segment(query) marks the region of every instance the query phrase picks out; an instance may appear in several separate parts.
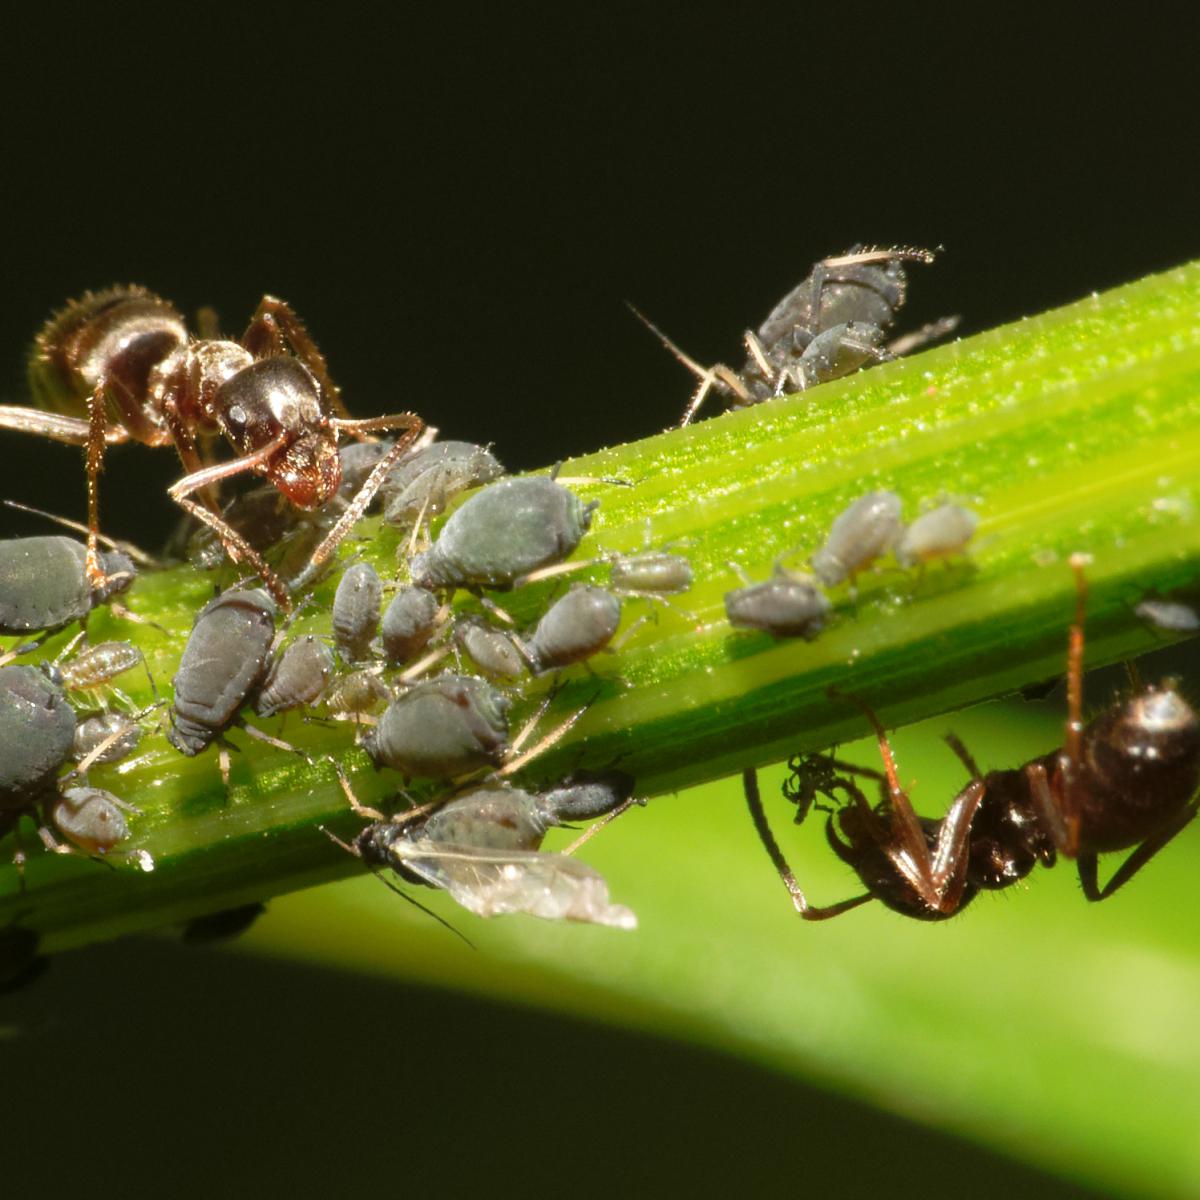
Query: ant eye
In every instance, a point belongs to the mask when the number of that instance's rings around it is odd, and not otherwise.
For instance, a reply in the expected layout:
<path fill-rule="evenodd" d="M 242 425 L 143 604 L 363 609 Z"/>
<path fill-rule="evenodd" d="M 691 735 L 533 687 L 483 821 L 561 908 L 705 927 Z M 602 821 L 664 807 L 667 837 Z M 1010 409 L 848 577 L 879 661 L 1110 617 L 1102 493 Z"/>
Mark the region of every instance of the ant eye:
<path fill-rule="evenodd" d="M 226 411 L 226 419 L 231 426 L 238 427 L 244 427 L 247 421 L 247 415 L 244 409 L 239 405 L 233 405 Z"/>

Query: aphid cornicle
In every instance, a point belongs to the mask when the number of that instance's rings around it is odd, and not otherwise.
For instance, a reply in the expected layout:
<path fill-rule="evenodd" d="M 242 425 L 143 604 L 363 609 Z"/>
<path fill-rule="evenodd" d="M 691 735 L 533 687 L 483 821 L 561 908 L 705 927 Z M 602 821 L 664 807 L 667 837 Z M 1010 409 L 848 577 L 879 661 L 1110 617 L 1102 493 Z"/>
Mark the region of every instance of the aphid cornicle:
<path fill-rule="evenodd" d="M 0 541 L 0 634 L 16 634 L 56 630 L 74 621 L 85 619 L 92 608 L 107 601 L 130 586 L 135 577 L 134 564 L 120 552 L 100 552 L 104 579 L 98 586 L 90 580 L 86 571 L 86 547 L 82 544 L 64 536 L 40 536 Z"/>
<path fill-rule="evenodd" d="M 1105 900 L 1120 888 L 1196 817 L 1200 801 L 1200 718 L 1171 683 L 1142 689 L 1084 724 L 1082 675 L 1086 592 L 1082 560 L 1076 556 L 1077 608 L 1068 648 L 1068 714 L 1063 745 L 1016 768 L 983 772 L 957 736 L 946 739 L 971 776 L 940 821 L 917 817 L 900 782 L 888 739 L 876 715 L 859 702 L 874 727 L 884 768 L 882 772 L 816 755 L 792 762 L 793 774 L 784 794 L 800 804 L 800 820 L 820 793 L 833 803 L 825 831 L 832 850 L 858 873 L 866 893 L 821 909 L 808 903 L 767 826 L 753 770 L 744 775 L 746 798 L 759 833 L 802 918 L 824 920 L 875 899 L 905 915 L 927 920 L 945 919 L 960 910 L 981 890 L 1001 890 L 1025 878 L 1039 864 L 1053 867 L 1059 855 L 1074 859 L 1082 890 L 1089 901 Z M 1125 849 L 1129 853 L 1104 886 L 1098 882 L 1098 855 Z M 854 778 L 863 777 L 880 785 L 881 800 L 872 807 Z"/>
<path fill-rule="evenodd" d="M 169 303 L 140 286 L 122 286 L 84 295 L 52 318 L 37 336 L 29 361 L 29 386 L 36 408 L 0 406 L 0 427 L 87 447 L 88 525 L 87 575 L 92 587 L 102 586 L 106 574 L 98 552 L 98 483 L 106 445 L 132 440 L 152 446 L 174 445 L 187 474 L 167 491 L 173 500 L 216 532 L 232 558 L 249 562 L 281 605 L 288 607 L 289 591 L 246 540 L 222 518 L 213 487 L 223 480 L 249 471 L 264 476 L 299 509 L 314 510 L 335 495 L 342 483 L 337 439 L 396 427 L 404 431 L 389 453 L 393 462 L 418 435 L 423 423 L 411 412 L 356 421 L 348 416 L 323 358 L 289 304 L 265 295 L 240 341 L 189 337 L 183 318 Z M 200 448 L 215 434 L 222 435 L 238 456 L 230 462 L 207 466 Z M 330 556 L 345 530 L 336 527 L 313 555 L 314 568 Z M 369 494 L 354 501 L 365 508 Z M 199 492 L 203 504 L 188 498 Z"/>
<path fill-rule="evenodd" d="M 428 551 L 414 556 L 410 564 L 412 583 L 425 588 L 466 587 L 510 588 L 521 576 L 563 559 L 573 552 L 589 527 L 597 502 L 584 504 L 573 492 L 546 476 L 503 479 L 484 487 L 453 513 Z"/>
<path fill-rule="evenodd" d="M 232 590 L 215 598 L 198 612 L 173 681 L 174 699 L 170 712 L 171 725 L 167 735 L 173 747 L 191 757 L 202 752 L 233 723 L 252 691 L 262 682 L 268 669 L 275 630 L 275 605 L 263 590 Z"/>
<path fill-rule="evenodd" d="M 450 780 L 483 766 L 499 766 L 508 748 L 508 723 L 509 699 L 481 679 L 448 673 L 418 684 L 389 703 L 376 728 L 363 739 L 364 748 L 377 765 L 390 767 L 410 777 Z"/>

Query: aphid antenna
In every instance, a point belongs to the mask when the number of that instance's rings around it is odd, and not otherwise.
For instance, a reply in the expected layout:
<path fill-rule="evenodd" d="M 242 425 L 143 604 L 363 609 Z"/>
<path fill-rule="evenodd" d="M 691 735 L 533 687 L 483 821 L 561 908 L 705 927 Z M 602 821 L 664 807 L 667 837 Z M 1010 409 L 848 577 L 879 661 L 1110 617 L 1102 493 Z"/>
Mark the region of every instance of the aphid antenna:
<path fill-rule="evenodd" d="M 97 540 L 111 550 L 123 553 L 135 562 L 141 565 L 154 568 L 162 565 L 160 561 L 130 542 L 115 540 L 102 534 L 97 534 Z M 18 501 L 7 499 L 2 502 L 7 507 L 41 517 L 61 526 L 86 535 L 89 531 L 87 525 Z"/>
<path fill-rule="evenodd" d="M 560 852 L 566 855 L 572 855 L 603 829 L 634 806 L 646 807 L 646 798 L 629 797 L 609 813 L 592 824 L 584 832 Z"/>
<path fill-rule="evenodd" d="M 961 316 L 956 314 L 947 316 L 925 324 L 915 330 L 894 339 L 887 344 L 887 351 L 895 357 L 902 357 L 927 344 L 949 336 L 957 329 L 961 322 Z"/>

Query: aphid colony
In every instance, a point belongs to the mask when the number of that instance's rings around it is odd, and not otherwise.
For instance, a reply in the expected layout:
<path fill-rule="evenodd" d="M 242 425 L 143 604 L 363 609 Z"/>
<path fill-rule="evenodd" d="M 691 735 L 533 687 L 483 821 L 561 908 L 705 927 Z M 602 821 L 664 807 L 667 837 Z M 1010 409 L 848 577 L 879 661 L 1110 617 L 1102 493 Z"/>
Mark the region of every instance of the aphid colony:
<path fill-rule="evenodd" d="M 618 771 L 582 772 L 532 791 L 512 781 L 584 713 L 539 731 L 546 703 L 517 731 L 509 725 L 516 685 L 585 663 L 616 643 L 626 599 L 674 597 L 693 586 L 688 557 L 648 545 L 641 554 L 567 561 L 583 543 L 598 508 L 553 476 L 509 477 L 489 448 L 435 438 L 413 414 L 352 420 L 316 346 L 287 304 L 266 296 L 240 341 L 191 337 L 167 302 L 139 288 L 115 288 L 74 302 L 41 332 L 30 365 L 31 391 L 43 410 L 0 407 L 0 426 L 87 446 L 88 544 L 58 536 L 0 541 L 0 632 L 24 639 L 0 659 L 1 836 L 32 816 L 46 848 L 154 866 L 147 853 L 123 853 L 132 805 L 86 782 L 89 768 L 130 755 L 153 725 L 178 753 L 194 758 L 212 748 L 229 785 L 228 731 L 236 727 L 287 752 L 298 750 L 250 721 L 304 709 L 348 732 L 377 768 L 420 783 L 433 800 L 387 813 L 361 806 L 339 764 L 333 764 L 351 809 L 370 823 L 345 848 L 370 867 L 443 890 L 479 916 L 513 912 L 632 928 L 634 913 L 610 900 L 605 880 L 571 855 L 595 830 L 634 804 L 635 781 Z M 753 771 L 744 777 L 752 818 L 802 917 L 821 920 L 873 899 L 925 920 L 952 915 L 982 889 L 1003 887 L 1060 854 L 1075 858 L 1089 899 L 1109 896 L 1195 816 L 1200 766 L 1200 723 L 1172 686 L 1145 690 L 1084 727 L 1080 711 L 1084 579 L 1078 566 L 1080 597 L 1069 657 L 1072 709 L 1064 746 L 1015 770 L 982 773 L 961 743 L 951 743 L 972 777 L 940 821 L 917 817 L 899 784 L 886 737 L 868 706 L 856 698 L 879 734 L 884 772 L 856 768 L 823 754 L 795 761 L 787 792 L 801 820 L 814 807 L 826 812 L 829 846 L 860 875 L 865 893 L 824 909 L 809 905 L 769 831 Z M 137 711 L 111 681 L 145 662 L 128 642 L 87 643 L 88 616 L 98 604 L 136 620 L 117 600 L 135 581 L 130 556 L 101 548 L 97 487 L 105 446 L 128 439 L 175 447 L 187 473 L 168 493 L 193 519 L 172 545 L 175 554 L 210 572 L 233 560 L 247 573 L 198 610 L 171 683 L 169 706 Z M 700 381 L 682 422 L 689 423 L 711 391 L 738 407 L 818 385 L 901 354 L 953 329 L 951 320 L 887 341 L 906 294 L 905 262 L 931 262 L 928 251 L 858 249 L 819 262 L 746 339 L 745 366 L 704 368 L 674 350 Z M 978 523 L 974 512 L 947 501 L 905 523 L 898 495 L 878 489 L 852 499 L 808 558 L 811 575 L 783 569 L 724 595 L 728 625 L 785 638 L 817 638 L 834 609 L 826 591 L 844 586 L 853 599 L 858 577 L 889 553 L 901 571 L 964 555 Z M 401 535 L 396 578 L 382 578 L 370 562 L 344 559 L 327 616 L 305 632 L 292 631 L 353 524 L 373 505 Z M 539 612 L 519 630 L 495 596 L 607 561 L 609 581 L 552 585 Z M 561 854 L 542 849 L 550 828 L 581 820 L 598 822 Z M 48 636 L 79 622 L 80 634 L 54 661 L 28 661 Z M 1147 601 L 1145 619 L 1172 630 L 1195 616 L 1181 606 Z M 1105 887 L 1096 882 L 1096 854 L 1130 847 L 1130 856 Z M 268 485 L 223 499 L 222 483 L 262 475 Z M 236 458 L 215 463 L 209 449 L 220 434 Z M 879 782 L 883 798 L 872 807 L 857 780 Z M 430 519 L 458 504 L 432 537 Z M 373 434 L 398 428 L 396 440 L 374 440 Z"/>

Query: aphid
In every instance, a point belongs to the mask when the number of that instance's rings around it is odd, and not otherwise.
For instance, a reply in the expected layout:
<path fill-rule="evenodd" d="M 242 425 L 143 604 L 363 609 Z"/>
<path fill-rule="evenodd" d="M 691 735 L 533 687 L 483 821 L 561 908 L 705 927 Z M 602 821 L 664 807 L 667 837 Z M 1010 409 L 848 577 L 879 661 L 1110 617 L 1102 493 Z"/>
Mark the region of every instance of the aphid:
<path fill-rule="evenodd" d="M 130 586 L 136 575 L 131 559 L 119 552 L 101 552 L 100 559 L 104 577 L 100 584 L 93 584 L 85 571 L 86 549 L 83 544 L 63 536 L 52 535 L 0 541 L 0 633 L 11 634 L 57 630 L 75 621 L 85 619 L 92 608 L 107 601 Z"/>
<path fill-rule="evenodd" d="M 145 663 L 144 656 L 140 650 L 127 641 L 107 641 L 88 646 L 56 667 L 65 686 L 72 690 L 85 691 L 97 689 L 109 683 L 114 677 Z"/>
<path fill-rule="evenodd" d="M 377 671 L 367 668 L 338 676 L 326 688 L 322 697 L 322 703 L 331 714 L 352 714 L 359 715 L 368 713 L 392 700 L 392 692 L 380 678 Z"/>
<path fill-rule="evenodd" d="M 76 847 L 91 855 L 105 855 L 129 837 L 129 830 L 122 811 L 140 811 L 104 789 L 89 787 L 74 787 L 65 790 L 48 804 L 48 813 L 55 826 Z M 67 852 L 66 848 L 47 841 L 48 847 L 57 852 Z M 46 831 L 42 830 L 42 837 L 46 841 Z"/>
<path fill-rule="evenodd" d="M 346 569 L 337 587 L 332 608 L 332 630 L 338 651 L 346 662 L 365 661 L 371 657 L 371 644 L 379 628 L 382 591 L 382 585 L 377 573 L 368 562 L 356 562 Z"/>
<path fill-rule="evenodd" d="M 1134 607 L 1135 614 L 1141 619 L 1161 631 L 1171 633 L 1189 633 L 1200 631 L 1200 614 L 1194 608 L 1187 604 L 1150 598 L 1142 601 Z"/>
<path fill-rule="evenodd" d="M 389 866 L 405 879 L 446 890 L 461 906 L 482 917 L 518 912 L 553 920 L 573 920 L 629 929 L 636 927 L 636 915 L 624 906 L 611 904 L 606 881 L 593 869 L 565 854 L 541 852 L 540 845 L 548 828 L 559 823 L 564 811 L 576 816 L 609 814 L 628 804 L 629 791 L 595 782 L 536 795 L 495 783 L 482 786 L 452 799 L 422 821 L 379 819 L 363 831 L 348 848 L 372 867 Z M 357 811 L 377 816 L 357 807 L 347 785 L 347 794 Z"/>
<path fill-rule="evenodd" d="M 855 247 L 845 254 L 818 261 L 805 279 L 781 299 L 757 330 L 743 335 L 748 359 L 738 372 L 721 363 L 706 369 L 678 349 L 669 339 L 647 321 L 647 325 L 700 381 L 680 424 L 690 424 L 711 390 L 721 395 L 733 406 L 746 406 L 790 392 L 801 391 L 875 363 L 887 361 L 953 329 L 957 321 L 942 321 L 887 346 L 885 337 L 906 297 L 904 261 L 933 262 L 930 251 L 902 248 L 871 250 Z"/>
<path fill-rule="evenodd" d="M 404 586 L 396 591 L 384 612 L 381 625 L 381 639 L 385 657 L 391 665 L 401 665 L 413 660 L 429 641 L 438 626 L 439 606 L 431 592 L 423 588 Z"/>
<path fill-rule="evenodd" d="M 850 504 L 834 521 L 824 544 L 810 559 L 813 572 L 824 586 L 831 587 L 847 579 L 853 584 L 855 576 L 869 564 L 889 551 L 896 543 L 902 532 L 900 497 L 890 491 L 875 491 L 860 497 Z"/>
<path fill-rule="evenodd" d="M 183 319 L 170 304 L 143 288 L 127 285 L 85 295 L 52 318 L 37 336 L 29 362 L 29 385 L 36 408 L 0 407 L 0 427 L 87 447 L 89 537 L 86 570 L 92 587 L 101 587 L 106 574 L 98 552 L 98 483 L 106 445 L 133 440 L 152 446 L 174 445 L 187 474 L 167 491 L 177 503 L 216 532 L 232 558 L 250 563 L 282 606 L 288 607 L 288 590 L 247 541 L 222 518 L 212 487 L 245 471 L 263 475 L 299 509 L 315 510 L 337 493 L 342 479 L 337 443 L 341 434 L 356 436 L 388 428 L 405 430 L 389 453 L 396 459 L 418 435 L 423 423 L 411 412 L 354 421 L 348 416 L 322 356 L 289 304 L 265 295 L 240 341 L 189 337 Z M 206 466 L 200 447 L 219 432 L 238 455 L 233 461 Z M 345 530 L 336 527 L 314 555 L 314 567 L 329 558 Z M 361 495 L 355 503 L 364 509 L 371 496 Z M 203 504 L 188 498 L 198 492 Z"/>
<path fill-rule="evenodd" d="M 72 852 L 55 840 L 48 826 L 53 823 L 76 848 L 88 854 L 106 853 L 129 835 L 121 810 L 137 811 L 108 793 L 92 794 L 99 789 L 74 788 L 58 793 L 58 772 L 73 753 L 77 721 L 61 687 L 41 669 L 22 665 L 0 668 L 0 822 L 0 837 L 16 828 L 22 815 L 42 812 L 39 836 L 48 848 L 60 853 Z M 152 869 L 153 861 L 144 853 L 139 860 L 144 869 Z M 14 861 L 22 867 L 25 852 L 18 846 Z"/>
<path fill-rule="evenodd" d="M 777 565 L 773 574 L 768 580 L 726 592 L 724 599 L 726 614 L 730 624 L 735 627 L 761 630 L 777 638 L 801 637 L 811 642 L 818 636 L 831 609 L 829 601 L 810 576 L 790 572 Z"/>
<path fill-rule="evenodd" d="M 71 756 L 77 763 L 88 759 L 95 764 L 103 764 L 117 761 L 132 753 L 140 742 L 142 728 L 137 720 L 126 714 L 113 712 L 94 715 L 79 722 L 76 728 Z"/>
<path fill-rule="evenodd" d="M 612 560 L 610 571 L 610 584 L 614 589 L 637 595 L 672 595 L 684 592 L 691 588 L 694 576 L 691 564 L 685 556 L 662 551 L 655 551 L 632 556 L 618 556 Z"/>
<path fill-rule="evenodd" d="M 463 587 L 508 588 L 531 571 L 562 560 L 573 552 L 589 527 L 597 501 L 585 504 L 571 491 L 546 476 L 503 479 L 490 484 L 469 499 L 450 516 L 430 550 L 413 556 L 410 564 L 412 583 L 424 588 Z"/>
<path fill-rule="evenodd" d="M 488 448 L 453 440 L 434 443 L 412 451 L 392 468 L 380 490 L 384 498 L 384 521 L 389 524 L 407 526 L 443 511 L 449 500 L 463 491 L 499 479 L 505 470 Z"/>
<path fill-rule="evenodd" d="M 263 718 L 304 705 L 314 705 L 322 695 L 334 674 L 333 654 L 325 643 L 313 635 L 306 635 L 297 639 L 272 657 L 266 677 L 253 700 L 255 714 Z"/>
<path fill-rule="evenodd" d="M 456 620 L 453 635 L 455 643 L 469 655 L 479 669 L 490 678 L 502 680 L 513 680 L 527 674 L 528 666 L 518 647 L 510 635 L 489 625 L 479 618 L 466 617 Z"/>
<path fill-rule="evenodd" d="M 174 695 L 168 739 L 177 750 L 190 757 L 200 753 L 233 723 L 252 691 L 263 681 L 269 667 L 271 647 L 275 631 L 275 606 L 265 591 L 255 590 L 228 590 L 208 603 L 197 615 L 173 681 Z"/>
<path fill-rule="evenodd" d="M 482 679 L 448 673 L 417 684 L 389 703 L 376 728 L 365 737 L 362 745 L 377 765 L 390 767 L 410 777 L 450 780 L 484 766 L 499 766 L 509 748 L 508 725 L 509 700 Z"/>
<path fill-rule="evenodd" d="M 956 504 L 947 503 L 922 514 L 904 529 L 894 547 L 894 554 L 898 564 L 907 568 L 922 565 L 932 560 L 963 554 L 978 525 L 978 518 L 975 513 Z"/>
<path fill-rule="evenodd" d="M 1014 769 L 982 772 L 957 736 L 946 739 L 972 776 L 940 822 L 918 817 L 900 784 L 888 739 L 875 715 L 862 705 L 875 728 L 884 768 L 882 773 L 818 756 L 793 762 L 793 796 L 804 798 L 799 817 L 814 794 L 848 796 L 829 816 L 825 832 L 833 851 L 858 873 L 867 892 L 826 909 L 809 906 L 767 827 L 753 771 L 745 774 L 746 795 L 755 824 L 802 917 L 823 920 L 875 898 L 903 914 L 932 921 L 954 915 L 980 890 L 1004 889 L 1026 877 L 1038 863 L 1052 867 L 1059 854 L 1073 859 L 1087 900 L 1104 900 L 1120 888 L 1196 817 L 1200 782 L 1200 719 L 1171 683 L 1144 688 L 1084 724 L 1082 674 L 1086 593 L 1082 559 L 1072 558 L 1079 596 L 1068 648 L 1068 714 L 1063 745 Z M 1098 884 L 1098 855 L 1119 850 L 1130 851 L 1103 888 Z M 879 781 L 882 800 L 872 808 L 851 775 Z"/>
<path fill-rule="evenodd" d="M 591 585 L 577 585 L 553 604 L 542 617 L 526 643 L 530 660 L 536 672 L 542 673 L 583 661 L 606 647 L 615 635 L 621 619 L 621 601 L 611 591 Z"/>

